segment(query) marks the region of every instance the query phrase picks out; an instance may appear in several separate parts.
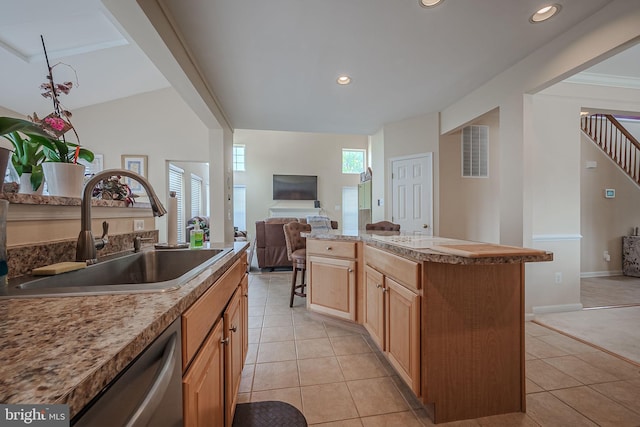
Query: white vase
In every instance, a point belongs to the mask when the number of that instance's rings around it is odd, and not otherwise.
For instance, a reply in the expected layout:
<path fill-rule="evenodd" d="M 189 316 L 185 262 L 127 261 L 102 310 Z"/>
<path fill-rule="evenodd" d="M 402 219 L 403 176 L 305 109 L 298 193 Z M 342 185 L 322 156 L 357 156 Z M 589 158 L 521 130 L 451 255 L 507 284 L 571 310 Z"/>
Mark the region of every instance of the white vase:
<path fill-rule="evenodd" d="M 43 181 L 37 190 L 33 190 L 33 188 L 30 180 L 32 173 L 23 173 L 20 177 L 20 185 L 19 194 L 29 194 L 42 195 L 44 186 L 44 179 Z"/>
<path fill-rule="evenodd" d="M 85 166 L 81 164 L 53 162 L 45 162 L 42 165 L 45 178 L 47 185 L 49 195 L 53 196 L 72 197 L 81 198 L 84 184 L 84 178 Z"/>

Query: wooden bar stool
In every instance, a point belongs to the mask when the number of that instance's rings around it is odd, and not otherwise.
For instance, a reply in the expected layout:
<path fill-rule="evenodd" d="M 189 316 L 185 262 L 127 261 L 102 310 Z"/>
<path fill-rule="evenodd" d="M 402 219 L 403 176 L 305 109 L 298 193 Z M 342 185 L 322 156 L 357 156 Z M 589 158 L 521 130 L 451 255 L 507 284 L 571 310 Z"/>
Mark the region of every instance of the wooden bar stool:
<path fill-rule="evenodd" d="M 292 280 L 291 285 L 290 308 L 293 304 L 294 296 L 306 297 L 305 289 L 306 287 L 305 279 L 306 267 L 306 238 L 300 235 L 301 232 L 310 232 L 312 226 L 298 222 L 290 222 L 283 225 L 288 258 L 292 263 Z M 301 282 L 297 285 L 297 280 L 298 272 L 301 272 Z"/>

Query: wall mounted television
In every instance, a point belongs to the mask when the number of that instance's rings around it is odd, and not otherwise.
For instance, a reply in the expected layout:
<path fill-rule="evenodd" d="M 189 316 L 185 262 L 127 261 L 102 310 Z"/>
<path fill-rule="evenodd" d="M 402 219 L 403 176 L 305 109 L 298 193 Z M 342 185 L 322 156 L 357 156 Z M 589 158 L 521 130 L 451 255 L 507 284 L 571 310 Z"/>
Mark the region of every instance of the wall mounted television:
<path fill-rule="evenodd" d="M 317 176 L 303 175 L 279 175 L 273 174 L 273 200 L 317 200 Z"/>

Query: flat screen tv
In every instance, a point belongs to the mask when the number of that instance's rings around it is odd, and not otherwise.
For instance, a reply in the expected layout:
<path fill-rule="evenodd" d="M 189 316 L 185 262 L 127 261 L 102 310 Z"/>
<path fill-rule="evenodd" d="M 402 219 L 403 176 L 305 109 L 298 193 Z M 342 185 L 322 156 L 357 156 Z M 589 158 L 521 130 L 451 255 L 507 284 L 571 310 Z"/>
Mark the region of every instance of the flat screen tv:
<path fill-rule="evenodd" d="M 317 176 L 301 175 L 277 175 L 273 174 L 273 200 L 317 200 Z"/>

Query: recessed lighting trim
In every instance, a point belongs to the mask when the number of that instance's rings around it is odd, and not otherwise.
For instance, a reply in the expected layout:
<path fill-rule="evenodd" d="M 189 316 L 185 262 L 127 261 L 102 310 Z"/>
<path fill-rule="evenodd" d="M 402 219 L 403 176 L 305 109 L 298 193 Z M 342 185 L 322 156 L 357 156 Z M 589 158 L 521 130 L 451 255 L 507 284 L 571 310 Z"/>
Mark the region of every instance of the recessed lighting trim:
<path fill-rule="evenodd" d="M 558 14 L 561 9 L 561 5 L 557 4 L 553 4 L 544 7 L 535 12 L 528 20 L 532 23 L 538 23 L 543 22 Z"/>
<path fill-rule="evenodd" d="M 351 77 L 347 75 L 340 75 L 336 80 L 336 82 L 340 85 L 347 85 L 351 83 Z"/>
<path fill-rule="evenodd" d="M 445 0 L 418 0 L 419 5 L 425 8 L 429 8 L 434 7 L 442 3 Z"/>

